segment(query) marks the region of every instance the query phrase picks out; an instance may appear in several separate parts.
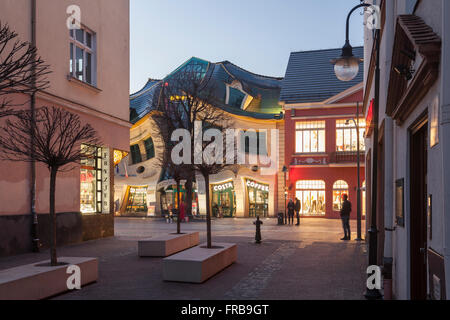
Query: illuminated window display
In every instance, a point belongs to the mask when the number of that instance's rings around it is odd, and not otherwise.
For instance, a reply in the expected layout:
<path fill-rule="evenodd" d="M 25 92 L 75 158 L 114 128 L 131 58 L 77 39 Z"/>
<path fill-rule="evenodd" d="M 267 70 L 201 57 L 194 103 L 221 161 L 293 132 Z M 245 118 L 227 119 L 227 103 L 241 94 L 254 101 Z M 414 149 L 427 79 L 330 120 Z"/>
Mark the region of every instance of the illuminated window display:
<path fill-rule="evenodd" d="M 236 198 L 234 189 L 234 185 L 232 181 L 224 183 L 211 186 L 212 190 L 212 209 L 214 217 L 234 217 L 236 213 Z"/>
<path fill-rule="evenodd" d="M 110 209 L 110 167 L 110 157 L 108 148 L 90 147 L 82 146 L 82 148 L 95 148 L 94 156 L 90 157 L 82 158 L 80 162 L 81 166 L 80 173 L 80 211 L 84 214 L 109 213 Z"/>
<path fill-rule="evenodd" d="M 268 217 L 269 195 L 269 186 L 265 184 L 261 184 L 252 180 L 247 180 L 246 185 L 248 194 L 249 208 L 249 216 L 252 217 L 260 216 L 261 217 Z"/>
<path fill-rule="evenodd" d="M 347 183 L 344 181 L 340 180 L 336 182 L 335 183 L 333 187 L 333 211 L 340 211 L 342 207 L 343 196 L 345 193 L 348 197 L 349 191 L 349 187 Z"/>
<path fill-rule="evenodd" d="M 127 205 L 127 212 L 132 213 L 145 213 L 148 211 L 147 202 L 147 191 L 148 187 L 146 186 L 144 187 L 130 187 L 129 191 L 129 195 Z"/>
<path fill-rule="evenodd" d="M 296 196 L 301 202 L 302 206 L 301 211 L 301 215 L 306 216 L 325 216 L 326 211 L 325 202 L 325 182 L 320 180 L 303 180 L 297 182 L 296 187 Z"/>

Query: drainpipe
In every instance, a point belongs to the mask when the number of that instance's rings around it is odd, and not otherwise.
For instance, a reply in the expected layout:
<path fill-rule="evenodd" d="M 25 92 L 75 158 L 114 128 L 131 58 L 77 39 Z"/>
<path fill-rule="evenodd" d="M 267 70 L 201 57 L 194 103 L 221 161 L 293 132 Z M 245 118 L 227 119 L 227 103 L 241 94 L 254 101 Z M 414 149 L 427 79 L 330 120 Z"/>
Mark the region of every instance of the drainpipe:
<path fill-rule="evenodd" d="M 450 7 L 450 1 L 446 0 L 442 0 L 442 38 L 441 71 L 441 95 L 440 99 L 441 103 L 441 131 L 439 135 L 443 159 L 442 163 L 443 185 L 443 222 L 443 236 L 445 269 L 446 293 L 447 300 L 450 296 L 450 167 L 447 160 L 450 159 L 450 92 L 448 89 L 450 86 Z"/>
<path fill-rule="evenodd" d="M 391 300 L 393 294 L 392 290 L 393 276 L 393 251 L 394 215 L 394 151 L 393 147 L 394 141 L 394 124 L 391 117 L 385 115 L 385 155 L 384 210 L 385 238 L 383 264 L 384 288 L 384 300 Z M 387 104 L 387 89 L 390 78 L 391 62 L 395 30 L 394 29 L 395 22 L 394 11 L 394 1 L 385 1 L 386 9 L 386 18 L 384 34 L 385 48 L 384 90 L 383 95 L 383 99 Z"/>
<path fill-rule="evenodd" d="M 39 252 L 40 245 L 40 241 L 38 237 L 38 217 L 36 211 L 35 205 L 36 201 L 36 165 L 35 161 L 30 162 L 31 169 L 30 192 L 30 210 L 32 218 L 31 232 L 32 242 L 32 248 L 33 252 Z M 36 0 L 31 0 L 31 42 L 33 47 L 36 47 Z M 33 119 L 35 118 L 36 97 L 34 92 L 31 96 L 30 109 L 31 114 Z M 35 149 L 34 148 L 34 136 L 33 132 L 30 132 L 31 138 L 31 150 Z M 36 54 L 32 57 L 34 61 L 36 58 Z M 36 80 L 33 76 L 33 86 Z M 35 71 L 33 67 L 32 72 L 34 75 Z"/>
<path fill-rule="evenodd" d="M 393 183 L 394 179 L 393 170 L 394 163 L 393 150 L 393 119 L 387 116 L 385 118 L 385 176 L 384 213 L 385 235 L 383 264 L 384 286 L 384 300 L 392 300 L 392 268 L 393 264 L 392 243 L 394 229 L 393 210 L 393 198 L 394 192 Z"/>

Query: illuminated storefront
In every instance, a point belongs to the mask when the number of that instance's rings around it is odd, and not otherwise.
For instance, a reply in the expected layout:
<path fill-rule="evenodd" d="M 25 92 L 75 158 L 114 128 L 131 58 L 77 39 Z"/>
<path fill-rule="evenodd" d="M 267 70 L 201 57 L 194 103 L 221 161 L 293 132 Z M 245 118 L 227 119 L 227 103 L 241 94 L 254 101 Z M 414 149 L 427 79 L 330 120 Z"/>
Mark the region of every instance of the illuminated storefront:
<path fill-rule="evenodd" d="M 349 188 L 348 184 L 344 181 L 340 180 L 333 184 L 333 210 L 336 211 L 340 211 L 342 207 L 343 197 L 344 194 L 348 196 L 349 194 Z"/>
<path fill-rule="evenodd" d="M 234 217 L 236 214 L 236 196 L 233 181 L 229 181 L 224 183 L 211 185 L 212 193 L 212 208 L 214 217 Z"/>
<path fill-rule="evenodd" d="M 264 184 L 248 179 L 246 181 L 246 185 L 248 197 L 249 216 L 252 217 L 260 216 L 261 217 L 268 217 L 269 199 L 269 185 Z"/>
<path fill-rule="evenodd" d="M 325 216 L 326 211 L 325 200 L 325 182 L 320 180 L 305 180 L 301 181 L 298 181 L 296 185 L 296 196 L 301 202 L 302 206 L 301 211 L 301 215 L 308 216 Z"/>
<path fill-rule="evenodd" d="M 147 192 L 148 186 L 143 186 L 145 187 L 130 187 L 129 189 L 129 193 L 126 211 L 128 212 L 126 213 L 147 213 L 148 211 L 147 200 Z"/>
<path fill-rule="evenodd" d="M 110 156 L 108 148 L 94 147 L 96 151 L 94 156 L 81 159 L 80 180 L 80 211 L 84 214 L 109 213 L 110 209 Z"/>

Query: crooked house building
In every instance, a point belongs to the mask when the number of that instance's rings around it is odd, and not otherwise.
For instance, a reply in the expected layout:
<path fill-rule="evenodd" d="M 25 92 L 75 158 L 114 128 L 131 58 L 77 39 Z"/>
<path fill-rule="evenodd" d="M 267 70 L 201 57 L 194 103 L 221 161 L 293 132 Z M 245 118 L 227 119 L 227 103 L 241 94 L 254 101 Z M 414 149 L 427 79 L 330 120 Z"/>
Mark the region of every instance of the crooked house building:
<path fill-rule="evenodd" d="M 157 156 L 162 149 L 162 144 L 155 129 L 155 125 L 152 120 L 152 108 L 159 97 L 163 83 L 178 73 L 195 71 L 206 81 L 213 82 L 218 106 L 232 118 L 233 126 L 241 132 L 237 147 L 247 154 L 251 152 L 246 131 L 252 129 L 256 131 L 259 159 L 258 165 L 241 165 L 235 168 L 210 177 L 210 185 L 206 186 L 202 177 L 197 176 L 193 188 L 193 204 L 192 211 L 194 215 L 206 215 L 207 204 L 211 206 L 216 217 L 250 217 L 258 215 L 262 217 L 274 217 L 278 211 L 284 211 L 284 177 L 278 173 L 282 171 L 284 148 L 284 125 L 282 109 L 279 102 L 282 78 L 269 77 L 255 74 L 245 70 L 227 61 L 215 63 L 192 57 L 163 80 L 149 80 L 143 88 L 130 96 L 130 120 L 133 125 L 130 136 L 130 152 L 115 169 L 115 192 L 116 216 L 160 217 L 166 215 L 171 206 L 176 206 L 176 184 L 160 165 Z M 206 203 L 205 189 L 210 187 L 211 203 Z M 186 193 L 183 181 L 180 189 L 185 200 Z"/>

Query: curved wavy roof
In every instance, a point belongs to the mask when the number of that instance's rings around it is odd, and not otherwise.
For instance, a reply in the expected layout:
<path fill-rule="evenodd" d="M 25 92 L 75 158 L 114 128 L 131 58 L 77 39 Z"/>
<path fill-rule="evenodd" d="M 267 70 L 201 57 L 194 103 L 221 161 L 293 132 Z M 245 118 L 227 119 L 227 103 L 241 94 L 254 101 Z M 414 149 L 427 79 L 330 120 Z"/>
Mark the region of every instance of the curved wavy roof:
<path fill-rule="evenodd" d="M 261 119 L 279 119 L 282 109 L 279 103 L 282 82 L 283 78 L 271 77 L 255 74 L 239 67 L 228 61 L 213 63 L 194 57 L 187 61 L 166 77 L 165 79 L 170 78 L 187 66 L 192 65 L 199 69 L 203 76 L 211 81 L 216 89 L 216 96 L 221 108 L 233 114 Z M 145 116 L 157 102 L 158 96 L 163 80 L 156 80 L 150 79 L 142 89 L 130 96 L 130 122 L 135 123 Z M 227 85 L 231 85 L 234 81 L 238 81 L 242 86 L 243 90 L 254 98 L 251 104 L 244 110 L 226 104 L 226 97 Z"/>

